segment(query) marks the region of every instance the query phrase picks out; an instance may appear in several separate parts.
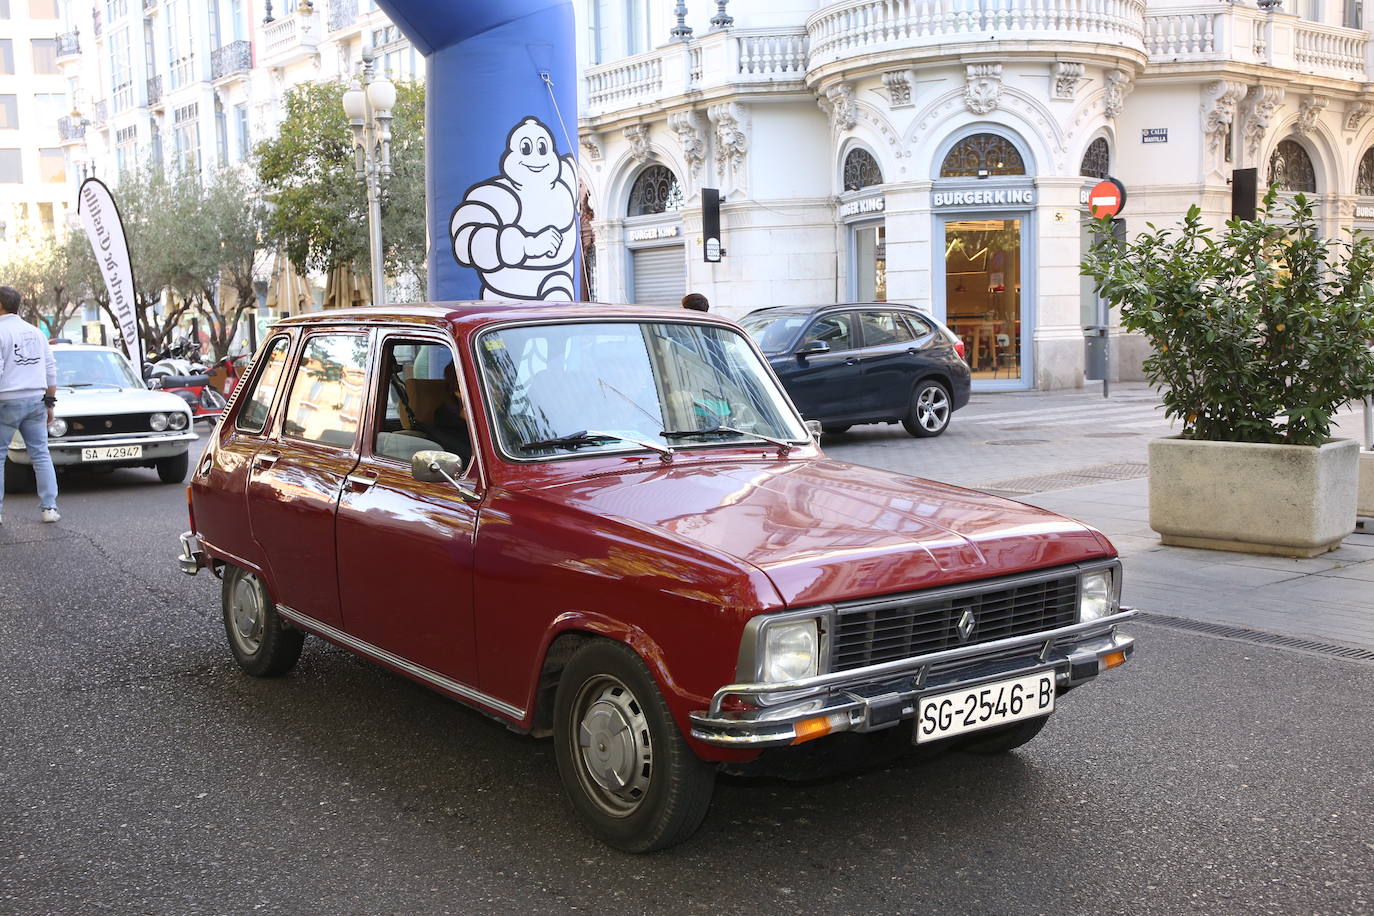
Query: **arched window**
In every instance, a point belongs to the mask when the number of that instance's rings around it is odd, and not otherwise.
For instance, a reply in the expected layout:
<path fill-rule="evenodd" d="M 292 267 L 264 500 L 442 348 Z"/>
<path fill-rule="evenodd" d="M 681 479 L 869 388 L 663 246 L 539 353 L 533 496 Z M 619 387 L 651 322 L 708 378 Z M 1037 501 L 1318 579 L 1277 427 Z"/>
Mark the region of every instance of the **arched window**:
<path fill-rule="evenodd" d="M 945 158 L 940 171 L 940 178 L 1025 175 L 1025 167 L 1020 154 L 1012 143 L 1004 137 L 989 133 L 980 133 L 968 137 L 958 142 Z"/>
<path fill-rule="evenodd" d="M 1365 153 L 1361 160 L 1358 171 L 1356 185 L 1356 194 L 1363 196 L 1374 196 L 1374 147 L 1370 147 Z"/>
<path fill-rule="evenodd" d="M 1099 137 L 1091 142 L 1085 152 L 1080 167 L 1080 174 L 1084 176 L 1105 179 L 1109 176 L 1109 148 L 1106 139 Z"/>
<path fill-rule="evenodd" d="M 684 205 L 684 199 L 681 187 L 675 174 L 667 167 L 660 165 L 651 165 L 644 169 L 635 180 L 630 193 L 627 215 L 632 217 L 680 210 Z"/>
<path fill-rule="evenodd" d="M 853 191 L 883 183 L 883 178 L 879 165 L 869 152 L 861 148 L 854 148 L 845 157 L 843 178 L 845 191 Z"/>
<path fill-rule="evenodd" d="M 1283 140 L 1278 144 L 1269 161 L 1268 168 L 1268 180 L 1270 184 L 1277 184 L 1281 191 L 1313 193 L 1317 190 L 1314 169 L 1307 151 L 1299 144 L 1292 140 Z"/>

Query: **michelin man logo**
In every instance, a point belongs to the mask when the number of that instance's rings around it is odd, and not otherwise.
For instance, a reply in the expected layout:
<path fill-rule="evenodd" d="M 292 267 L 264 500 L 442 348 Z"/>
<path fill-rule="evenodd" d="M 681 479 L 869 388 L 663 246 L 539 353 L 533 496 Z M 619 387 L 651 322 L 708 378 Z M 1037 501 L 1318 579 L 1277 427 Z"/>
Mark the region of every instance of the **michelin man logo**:
<path fill-rule="evenodd" d="M 482 279 L 482 299 L 569 300 L 575 299 L 572 263 L 576 247 L 575 164 L 571 154 L 559 158 L 551 131 L 535 117 L 527 117 L 510 131 L 500 163 L 501 174 L 472 186 L 454 211 L 450 227 L 454 255 L 459 265 L 475 269 Z"/>

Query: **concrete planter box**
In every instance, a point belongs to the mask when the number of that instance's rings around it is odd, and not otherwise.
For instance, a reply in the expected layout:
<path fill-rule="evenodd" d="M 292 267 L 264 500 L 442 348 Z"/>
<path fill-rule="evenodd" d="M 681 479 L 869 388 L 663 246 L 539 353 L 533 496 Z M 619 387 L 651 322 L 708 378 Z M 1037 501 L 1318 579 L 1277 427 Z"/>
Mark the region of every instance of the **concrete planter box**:
<path fill-rule="evenodd" d="M 1361 451 L 1359 457 L 1359 471 L 1357 513 L 1360 517 L 1374 518 L 1374 452 Z"/>
<path fill-rule="evenodd" d="M 1355 528 L 1360 445 L 1352 440 L 1332 440 L 1319 447 L 1206 441 L 1165 438 L 1149 442 L 1150 493 L 1149 524 L 1167 545 L 1293 556 L 1314 556 L 1336 548 Z"/>

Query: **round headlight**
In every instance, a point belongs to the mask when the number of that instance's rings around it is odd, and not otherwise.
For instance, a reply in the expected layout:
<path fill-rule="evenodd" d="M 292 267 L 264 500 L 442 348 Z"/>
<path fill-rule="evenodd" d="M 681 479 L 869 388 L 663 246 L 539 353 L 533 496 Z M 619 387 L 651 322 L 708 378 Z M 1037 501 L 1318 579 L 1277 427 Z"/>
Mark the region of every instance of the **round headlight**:
<path fill-rule="evenodd" d="M 812 619 L 769 626 L 765 638 L 763 673 L 765 682 L 784 682 L 812 676 L 817 673 L 818 637 L 816 620 Z"/>
<path fill-rule="evenodd" d="M 155 431 L 164 431 L 168 426 L 168 418 L 167 414 L 158 412 L 150 415 L 149 420 L 150 428 Z"/>
<path fill-rule="evenodd" d="M 63 418 L 55 418 L 47 427 L 49 437 L 56 438 L 65 435 L 68 430 L 68 424 Z"/>
<path fill-rule="evenodd" d="M 1116 612 L 1116 598 L 1113 587 L 1113 575 L 1111 570 L 1097 570 L 1084 573 L 1081 578 L 1080 587 L 1080 621 L 1085 622 L 1103 618 Z"/>
<path fill-rule="evenodd" d="M 171 429 L 178 430 L 184 429 L 188 426 L 190 421 L 188 415 L 182 412 L 177 412 L 168 415 L 168 424 Z"/>

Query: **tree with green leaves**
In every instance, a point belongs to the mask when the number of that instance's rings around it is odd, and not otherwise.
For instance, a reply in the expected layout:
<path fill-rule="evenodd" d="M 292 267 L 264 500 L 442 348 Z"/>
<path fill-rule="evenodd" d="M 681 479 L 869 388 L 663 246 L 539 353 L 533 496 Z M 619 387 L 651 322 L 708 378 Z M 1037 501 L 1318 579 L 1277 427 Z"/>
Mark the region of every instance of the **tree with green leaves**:
<path fill-rule="evenodd" d="M 356 174 L 352 134 L 342 107 L 343 81 L 297 84 L 284 97 L 285 116 L 277 136 L 257 145 L 258 173 L 266 199 L 270 202 L 269 235 L 280 242 L 296 268 L 324 273 L 343 264 L 364 275 L 369 269 L 366 190 Z M 391 176 L 383 184 L 382 221 L 384 271 L 391 277 L 407 274 L 424 276 L 426 251 L 424 180 L 424 87 L 419 83 L 399 82 L 392 124 Z"/>

